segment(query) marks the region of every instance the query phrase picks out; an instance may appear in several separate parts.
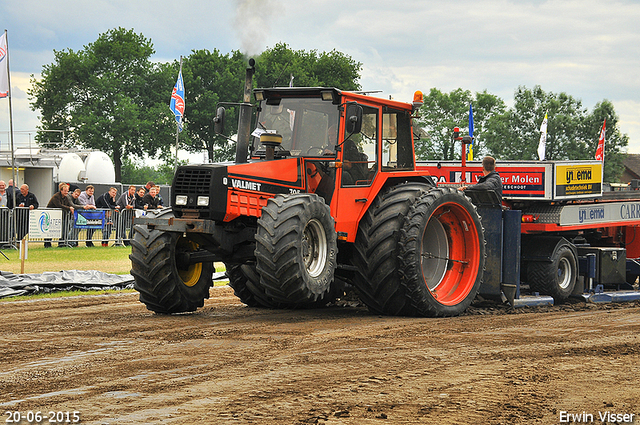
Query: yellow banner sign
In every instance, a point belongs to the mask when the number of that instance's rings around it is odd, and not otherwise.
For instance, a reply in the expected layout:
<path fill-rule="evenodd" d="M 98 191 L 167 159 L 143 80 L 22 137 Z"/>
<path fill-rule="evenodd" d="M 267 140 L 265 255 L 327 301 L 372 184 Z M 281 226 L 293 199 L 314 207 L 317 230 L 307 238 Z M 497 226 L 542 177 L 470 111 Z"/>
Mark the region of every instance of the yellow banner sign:
<path fill-rule="evenodd" d="M 602 163 L 593 163 L 591 164 L 581 164 L 557 165 L 555 170 L 556 196 L 562 196 L 583 195 L 600 194 L 602 189 Z"/>

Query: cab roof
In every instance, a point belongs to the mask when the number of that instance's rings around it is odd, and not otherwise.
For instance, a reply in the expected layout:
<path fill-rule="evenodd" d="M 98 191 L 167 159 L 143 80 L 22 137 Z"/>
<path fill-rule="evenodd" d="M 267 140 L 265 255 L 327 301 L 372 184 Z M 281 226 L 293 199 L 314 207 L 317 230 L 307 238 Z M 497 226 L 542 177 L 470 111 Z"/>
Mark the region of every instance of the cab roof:
<path fill-rule="evenodd" d="M 286 98 L 305 97 L 325 97 L 330 100 L 335 104 L 340 104 L 347 101 L 360 101 L 368 103 L 375 103 L 411 111 L 413 106 L 410 103 L 391 100 L 371 96 L 356 92 L 344 91 L 331 87 L 278 87 L 274 88 L 257 88 L 253 90 L 255 96 L 257 100 L 267 100 L 267 104 L 271 100 Z"/>

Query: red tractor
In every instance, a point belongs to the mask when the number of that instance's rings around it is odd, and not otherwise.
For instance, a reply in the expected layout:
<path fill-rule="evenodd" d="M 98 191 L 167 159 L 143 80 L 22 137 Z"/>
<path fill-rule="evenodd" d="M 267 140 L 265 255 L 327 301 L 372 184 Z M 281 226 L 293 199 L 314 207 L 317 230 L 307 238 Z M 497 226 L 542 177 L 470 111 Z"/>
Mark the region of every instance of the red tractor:
<path fill-rule="evenodd" d="M 323 306 L 341 295 L 346 283 L 352 286 L 371 311 L 381 314 L 419 316 L 448 316 L 460 314 L 469 306 L 480 288 L 485 262 L 485 242 L 480 217 L 470 199 L 455 189 L 438 187 L 426 171 L 416 170 L 411 117 L 421 102 L 421 95 L 411 104 L 327 88 L 267 88 L 252 90 L 257 105 L 251 105 L 248 90 L 241 106 L 236 162 L 179 166 L 172 184 L 170 210 L 136 219 L 131 258 L 135 286 L 148 309 L 162 314 L 195 311 L 209 295 L 215 262 L 224 262 L 233 291 L 246 305 L 276 308 L 302 308 Z M 223 123 L 225 109 L 219 108 L 217 123 Z M 252 69 L 248 69 L 246 87 L 250 87 Z M 258 107 L 252 127 L 252 107 Z"/>

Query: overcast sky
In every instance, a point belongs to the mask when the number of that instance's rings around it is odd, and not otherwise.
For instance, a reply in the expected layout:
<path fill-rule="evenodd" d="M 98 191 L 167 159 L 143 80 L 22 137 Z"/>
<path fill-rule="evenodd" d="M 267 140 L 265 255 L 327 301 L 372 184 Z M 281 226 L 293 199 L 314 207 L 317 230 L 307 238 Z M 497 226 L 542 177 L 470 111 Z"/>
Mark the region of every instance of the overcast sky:
<path fill-rule="evenodd" d="M 15 136 L 18 143 L 24 143 L 39 123 L 37 113 L 30 111 L 27 95 L 31 74 L 38 78 L 43 66 L 53 62 L 53 50 L 78 49 L 96 40 L 99 34 L 116 27 L 132 29 L 152 40 L 156 53 L 152 60 L 170 61 L 189 54 L 194 49 L 218 49 L 224 53 L 234 50 L 255 54 L 282 41 L 294 49 L 325 51 L 337 49 L 363 64 L 361 83 L 364 90 L 382 90 L 381 96 L 411 102 L 414 90 L 426 92 L 435 87 L 445 92 L 460 88 L 474 92 L 486 90 L 512 104 L 514 90 L 521 85 L 531 88 L 538 84 L 547 92 L 564 92 L 580 100 L 590 110 L 603 99 L 612 101 L 620 118 L 620 130 L 630 136 L 629 153 L 640 153 L 640 1 L 552 0 L 509 1 L 477 0 L 421 1 L 357 0 L 221 0 L 211 1 L 183 0 L 179 2 L 166 0 L 22 0 L 18 2 L 0 1 L 0 16 L 8 32 Z M 8 101 L 0 99 L 0 149 L 7 149 L 9 124 Z M 166 87 L 168 104 L 172 87 Z"/>

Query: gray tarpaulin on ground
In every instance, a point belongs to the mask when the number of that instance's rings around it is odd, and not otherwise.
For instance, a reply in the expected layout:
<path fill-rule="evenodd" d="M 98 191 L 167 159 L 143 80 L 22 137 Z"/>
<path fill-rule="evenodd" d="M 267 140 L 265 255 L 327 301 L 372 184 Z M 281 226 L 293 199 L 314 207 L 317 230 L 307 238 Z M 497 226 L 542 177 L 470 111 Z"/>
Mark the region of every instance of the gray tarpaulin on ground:
<path fill-rule="evenodd" d="M 95 290 L 118 289 L 133 289 L 134 278 L 129 274 L 123 275 L 110 274 L 93 270 L 86 271 L 70 270 L 71 271 L 47 272 L 40 274 L 15 274 L 8 272 L 0 271 L 0 298 L 21 295 L 69 290 Z M 226 280 L 226 272 L 218 272 L 213 274 L 213 280 Z"/>
<path fill-rule="evenodd" d="M 86 271 L 70 270 L 71 271 L 47 272 L 40 274 L 15 274 L 8 272 L 0 271 L 0 298 L 4 297 L 46 292 L 50 292 L 66 290 L 97 290 L 133 288 L 133 278 L 130 274 L 124 275 L 116 275 L 93 270 Z"/>

